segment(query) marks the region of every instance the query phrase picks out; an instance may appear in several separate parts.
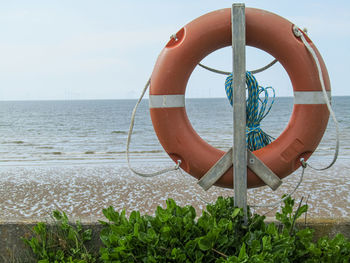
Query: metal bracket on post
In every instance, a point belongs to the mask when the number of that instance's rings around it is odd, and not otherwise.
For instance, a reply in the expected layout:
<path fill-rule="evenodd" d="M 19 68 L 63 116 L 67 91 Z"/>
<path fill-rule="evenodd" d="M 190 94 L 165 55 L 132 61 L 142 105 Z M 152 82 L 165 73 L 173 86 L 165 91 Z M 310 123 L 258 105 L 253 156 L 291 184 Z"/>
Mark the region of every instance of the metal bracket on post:
<path fill-rule="evenodd" d="M 245 5 L 242 3 L 236 3 L 232 5 L 231 21 L 232 23 L 232 37 L 233 59 L 233 79 L 232 83 L 233 99 L 233 154 L 232 154 L 234 181 L 234 205 L 243 209 L 244 213 L 244 220 L 247 224 L 247 171 L 246 167 L 247 163 L 246 144 L 246 93 L 245 89 L 246 75 L 246 71 L 245 58 L 246 60 L 245 47 L 246 42 L 245 35 Z"/>
<path fill-rule="evenodd" d="M 247 157 L 248 161 L 247 165 L 249 169 L 253 171 L 263 182 L 273 190 L 275 190 L 282 184 L 282 180 L 278 176 L 273 173 L 269 167 L 268 167 L 258 158 L 249 150 L 247 148 Z M 232 165 L 232 148 L 230 148 L 229 151 L 224 154 L 216 163 L 197 183 L 206 191 L 219 180 L 219 179 Z"/>

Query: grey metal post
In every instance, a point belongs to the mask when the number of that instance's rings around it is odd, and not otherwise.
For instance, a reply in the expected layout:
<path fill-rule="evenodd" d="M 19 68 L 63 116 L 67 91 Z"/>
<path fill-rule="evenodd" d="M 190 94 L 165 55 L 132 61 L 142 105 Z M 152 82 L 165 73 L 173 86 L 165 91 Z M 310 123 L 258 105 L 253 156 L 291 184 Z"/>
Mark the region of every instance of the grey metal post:
<path fill-rule="evenodd" d="M 232 7 L 231 19 L 232 23 L 232 36 L 233 58 L 233 80 L 232 84 L 233 96 L 233 154 L 232 154 L 234 170 L 234 201 L 236 206 L 243 208 L 244 214 L 244 220 L 247 224 L 247 162 L 246 139 L 246 96 L 245 83 L 246 77 L 245 46 L 246 42 L 245 31 L 245 5 L 242 3 L 234 3 Z"/>

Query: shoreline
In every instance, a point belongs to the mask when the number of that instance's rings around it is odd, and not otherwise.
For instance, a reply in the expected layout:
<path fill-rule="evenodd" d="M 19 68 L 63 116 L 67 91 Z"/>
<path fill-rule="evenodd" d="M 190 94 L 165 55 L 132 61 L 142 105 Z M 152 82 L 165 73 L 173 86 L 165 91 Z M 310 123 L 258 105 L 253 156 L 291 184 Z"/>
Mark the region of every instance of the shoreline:
<path fill-rule="evenodd" d="M 26 167 L 10 167 L 0 170 L 0 221 L 22 220 L 41 221 L 49 219 L 53 210 L 58 209 L 65 212 L 71 218 L 92 222 L 105 219 L 101 210 L 111 205 L 117 210 L 125 209 L 128 215 L 134 210 L 138 210 L 143 214 L 153 214 L 158 205 L 165 206 L 165 200 L 172 197 L 180 206 L 189 205 L 194 206 L 198 216 L 207 204 L 203 200 L 214 202 L 218 196 L 233 196 L 233 190 L 215 187 L 206 192 L 199 187 L 196 179 L 182 172 L 173 172 L 153 178 L 142 178 L 131 173 L 125 165 L 95 164 L 93 165 L 51 166 L 38 167 L 34 166 Z M 309 206 L 307 218 L 350 218 L 350 162 L 337 162 L 334 167 L 324 172 L 319 172 L 309 169 L 305 170 L 304 181 L 293 196 L 297 205 L 303 196 L 305 204 L 306 200 Z M 285 193 L 289 193 L 295 186 L 299 180 L 301 170 L 297 170 L 295 173 L 285 178 L 280 188 L 274 192 L 266 187 L 257 188 L 248 190 L 248 204 L 267 203 L 274 203 Z M 272 209 L 268 207 L 253 209 L 252 212 L 263 214 Z M 148 166 L 150 167 L 137 167 L 146 171 L 151 171 L 161 167 Z M 275 209 L 265 216 L 273 216 L 278 209 Z"/>

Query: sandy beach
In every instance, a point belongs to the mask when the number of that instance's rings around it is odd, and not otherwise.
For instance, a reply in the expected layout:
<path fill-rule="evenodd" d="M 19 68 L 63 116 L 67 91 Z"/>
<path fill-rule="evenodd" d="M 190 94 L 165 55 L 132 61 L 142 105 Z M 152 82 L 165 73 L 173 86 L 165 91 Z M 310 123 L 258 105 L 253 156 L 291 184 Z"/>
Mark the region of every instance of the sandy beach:
<path fill-rule="evenodd" d="M 205 208 L 206 202 L 214 202 L 218 196 L 233 196 L 233 190 L 213 187 L 207 192 L 197 185 L 197 180 L 182 172 L 173 172 L 153 178 L 143 178 L 131 173 L 126 166 L 121 165 L 103 164 L 91 165 L 77 165 L 5 167 L 0 168 L 0 220 L 14 221 L 23 220 L 47 220 L 54 209 L 58 209 L 66 212 L 70 218 L 91 221 L 103 219 L 102 208 L 113 206 L 117 210 L 125 209 L 128 215 L 132 210 L 139 210 L 143 213 L 153 214 L 158 205 L 165 206 L 165 199 L 173 198 L 179 205 L 191 205 L 195 207 L 198 215 Z M 350 162 L 339 161 L 335 166 L 324 172 L 318 172 L 310 169 L 306 169 L 303 182 L 299 188 L 293 196 L 297 203 L 303 197 L 310 207 L 307 216 L 315 218 L 350 218 Z M 266 187 L 248 190 L 248 204 L 264 204 L 273 203 L 285 193 L 289 193 L 299 181 L 301 169 L 284 179 L 280 188 L 274 192 Z M 266 213 L 272 209 L 268 208 L 255 208 L 254 211 L 260 213 Z M 276 209 L 266 215 L 273 216 Z M 145 169 L 151 171 L 155 166 L 150 167 Z"/>

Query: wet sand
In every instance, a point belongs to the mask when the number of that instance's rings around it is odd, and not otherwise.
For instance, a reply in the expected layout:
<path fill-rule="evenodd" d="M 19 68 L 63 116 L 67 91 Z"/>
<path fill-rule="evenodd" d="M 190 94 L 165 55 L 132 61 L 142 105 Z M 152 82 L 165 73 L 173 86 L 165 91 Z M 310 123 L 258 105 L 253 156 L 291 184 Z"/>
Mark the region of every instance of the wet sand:
<path fill-rule="evenodd" d="M 37 167 L 0 167 L 0 220 L 14 221 L 25 220 L 47 220 L 54 209 L 65 211 L 71 218 L 89 221 L 103 220 L 102 208 L 112 206 L 117 210 L 125 209 L 128 215 L 132 210 L 139 210 L 143 213 L 153 214 L 158 205 L 165 206 L 165 199 L 173 198 L 179 205 L 191 205 L 195 207 L 198 215 L 206 207 L 206 202 L 214 202 L 218 196 L 233 196 L 233 190 L 213 187 L 207 193 L 197 185 L 197 180 L 184 173 L 174 172 L 151 178 L 143 178 L 133 174 L 124 165 L 115 165 L 105 164 L 89 165 L 64 165 Z M 297 204 L 303 196 L 310 207 L 307 216 L 315 218 L 350 218 L 350 163 L 339 161 L 335 166 L 324 172 L 318 172 L 308 168 L 305 172 L 303 183 L 293 196 Z M 266 187 L 248 190 L 248 200 L 249 204 L 273 203 L 285 193 L 289 193 L 297 183 L 301 173 L 300 169 L 293 174 L 284 179 L 281 187 L 275 192 Z M 254 209 L 259 213 L 267 213 L 271 208 Z M 277 209 L 276 209 L 266 215 L 273 216 Z"/>

